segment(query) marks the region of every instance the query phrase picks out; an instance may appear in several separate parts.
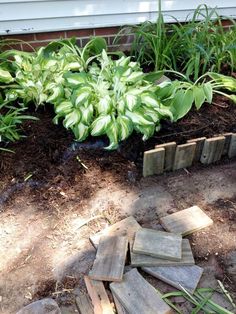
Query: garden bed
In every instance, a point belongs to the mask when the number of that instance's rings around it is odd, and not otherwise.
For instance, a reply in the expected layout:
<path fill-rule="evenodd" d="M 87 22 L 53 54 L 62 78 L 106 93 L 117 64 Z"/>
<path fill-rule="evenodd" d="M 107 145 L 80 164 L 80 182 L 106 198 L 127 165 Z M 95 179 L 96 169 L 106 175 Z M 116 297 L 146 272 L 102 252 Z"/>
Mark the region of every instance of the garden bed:
<path fill-rule="evenodd" d="M 73 313 L 74 309 L 74 293 L 71 289 L 84 290 L 83 275 L 87 273 L 94 260 L 95 251 L 89 241 L 89 236 L 104 227 L 108 222 L 113 223 L 129 215 L 133 215 L 143 227 L 159 228 L 158 217 L 197 204 L 213 219 L 214 225 L 190 237 L 197 265 L 203 266 L 206 271 L 199 286 L 217 286 L 216 279 L 220 279 L 234 297 L 236 294 L 234 277 L 229 272 L 229 257 L 235 249 L 235 227 L 236 217 L 235 186 L 236 180 L 235 161 L 224 160 L 213 166 L 195 166 L 188 172 L 182 170 L 159 177 L 141 179 L 141 168 L 143 151 L 151 148 L 156 144 L 174 140 L 179 143 L 198 136 L 211 136 L 227 132 L 235 132 L 236 107 L 221 97 L 214 100 L 214 105 L 205 105 L 198 111 L 193 111 L 185 118 L 174 124 L 164 123 L 162 130 L 151 139 L 143 143 L 139 135 L 132 135 L 116 152 L 109 152 L 102 149 L 108 143 L 106 138 L 93 138 L 81 143 L 74 142 L 72 135 L 60 126 L 56 126 L 51 123 L 53 113 L 48 109 L 40 108 L 35 114 L 41 120 L 34 122 L 26 122 L 23 126 L 23 130 L 27 137 L 16 144 L 12 144 L 8 147 L 14 150 L 14 154 L 2 153 L 1 163 L 0 198 L 2 239 L 0 249 L 1 255 L 5 256 L 0 265 L 2 275 L 0 284 L 1 308 L 3 314 L 13 313 L 25 303 L 47 296 L 52 296 Z M 159 281 L 146 277 L 163 292 L 174 290 Z M 189 313 L 189 304 L 175 300 L 184 313 Z M 87 224 L 83 226 L 84 222 L 94 216 L 100 216 Z M 222 297 L 218 297 L 218 302 L 226 306 Z"/>

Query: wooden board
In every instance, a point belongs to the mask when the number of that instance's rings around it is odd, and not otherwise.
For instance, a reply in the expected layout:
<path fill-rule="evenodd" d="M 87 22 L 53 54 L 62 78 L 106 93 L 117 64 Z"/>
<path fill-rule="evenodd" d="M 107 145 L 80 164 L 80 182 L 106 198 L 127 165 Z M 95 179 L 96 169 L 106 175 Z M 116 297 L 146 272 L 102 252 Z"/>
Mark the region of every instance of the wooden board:
<path fill-rule="evenodd" d="M 136 231 L 140 229 L 141 227 L 138 223 L 134 218 L 133 216 L 130 216 L 112 225 L 90 237 L 90 240 L 97 249 L 99 243 L 100 237 L 104 235 L 115 236 L 127 236 L 131 247 L 132 247 Z"/>
<path fill-rule="evenodd" d="M 117 298 L 113 292 L 112 296 L 113 294 L 113 297 L 116 309 L 117 314 L 128 314 L 128 312 L 126 310 Z"/>
<path fill-rule="evenodd" d="M 220 160 L 224 149 L 225 138 L 224 136 L 220 136 L 218 137 L 207 139 L 205 140 L 204 144 L 200 161 L 204 164 L 209 164 L 217 161 Z"/>
<path fill-rule="evenodd" d="M 182 286 L 192 294 L 193 294 L 198 284 L 203 272 L 203 269 L 198 266 L 195 265 L 191 266 L 179 266 L 157 267 L 142 267 L 142 271 L 143 270 L 149 274 L 163 281 L 180 290 L 184 290 L 180 287 Z"/>
<path fill-rule="evenodd" d="M 158 257 L 164 259 L 175 260 L 179 261 L 182 257 L 182 236 L 177 234 L 154 230 L 150 229 L 142 228 L 137 231 L 136 234 L 134 243 L 133 248 L 133 252 L 136 253 Z"/>
<path fill-rule="evenodd" d="M 123 274 L 126 257 L 128 245 L 128 240 L 126 236 L 102 236 L 99 243 L 95 260 L 92 269 L 89 273 L 89 277 L 96 280 L 109 281 L 121 281 L 123 277 Z"/>
<path fill-rule="evenodd" d="M 192 165 L 193 160 L 195 155 L 196 143 L 188 143 L 186 144 L 179 145 L 176 147 L 175 160 L 174 158 L 173 170 L 177 170 L 182 168 L 186 168 Z"/>
<path fill-rule="evenodd" d="M 152 175 L 159 174 L 163 173 L 164 169 L 165 151 L 165 149 L 163 148 L 159 148 L 155 149 L 147 151 L 144 152 L 143 163 L 143 176 L 146 177 Z"/>
<path fill-rule="evenodd" d="M 76 297 L 76 304 L 80 314 L 94 314 L 94 311 L 93 306 L 91 300 L 87 294 L 83 295 L 80 295 Z"/>
<path fill-rule="evenodd" d="M 112 292 L 122 304 L 123 306 L 129 314 L 169 314 L 173 313 L 171 309 L 161 298 L 153 287 L 138 273 L 137 269 L 133 269 L 125 274 L 123 282 L 117 283 L 111 283 L 110 286 Z"/>
<path fill-rule="evenodd" d="M 212 219 L 205 214 L 198 206 L 194 206 L 181 211 L 180 211 L 164 217 L 160 219 L 162 225 L 166 230 L 170 232 L 182 234 L 184 236 L 185 236 L 206 227 L 211 225 L 213 223 Z"/>
<path fill-rule="evenodd" d="M 136 267 L 140 267 L 145 266 L 145 267 L 160 266 L 178 266 L 183 265 L 187 266 L 194 265 L 195 263 L 190 244 L 188 239 L 183 239 L 182 242 L 182 257 L 180 261 L 175 261 L 163 259 L 158 258 L 146 255 L 138 254 L 131 252 L 131 265 Z"/>
<path fill-rule="evenodd" d="M 235 157 L 236 155 L 236 134 L 232 134 L 230 143 L 228 153 L 228 157 L 231 158 Z"/>
<path fill-rule="evenodd" d="M 222 155 L 227 155 L 228 153 L 231 140 L 232 134 L 234 133 L 230 132 L 229 133 L 225 133 L 221 135 L 225 137 L 224 147 Z"/>
<path fill-rule="evenodd" d="M 89 277 L 85 276 L 84 279 L 86 286 L 87 290 L 92 301 L 92 302 L 94 309 L 94 314 L 114 314 L 114 312 L 112 306 L 110 302 L 104 286 L 102 282 L 103 281 L 98 281 L 90 279 Z"/>
<path fill-rule="evenodd" d="M 170 171 L 172 170 L 175 156 L 176 146 L 176 142 L 170 142 L 168 143 L 157 145 L 155 146 L 156 150 L 158 148 L 164 148 L 165 150 L 164 170 L 165 171 Z"/>
<path fill-rule="evenodd" d="M 201 157 L 202 151 L 206 137 L 200 137 L 202 138 L 198 138 L 192 139 L 187 141 L 187 143 L 194 143 L 192 142 L 196 143 L 195 153 L 194 157 L 193 162 L 199 162 Z"/>

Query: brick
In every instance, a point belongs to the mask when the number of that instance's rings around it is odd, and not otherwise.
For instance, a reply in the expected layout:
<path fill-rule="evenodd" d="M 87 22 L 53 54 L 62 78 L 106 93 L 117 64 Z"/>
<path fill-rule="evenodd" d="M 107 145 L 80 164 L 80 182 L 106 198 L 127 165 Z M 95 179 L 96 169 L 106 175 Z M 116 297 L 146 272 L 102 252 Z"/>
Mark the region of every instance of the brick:
<path fill-rule="evenodd" d="M 67 38 L 74 37 L 86 37 L 93 36 L 94 34 L 94 30 L 92 29 L 79 29 L 77 30 L 72 30 L 66 31 L 66 36 Z"/>
<path fill-rule="evenodd" d="M 51 41 L 38 42 L 34 41 L 36 42 L 30 42 L 28 46 L 25 42 L 25 44 L 22 44 L 22 50 L 25 51 L 31 52 L 35 50 L 34 49 L 39 48 L 45 46 L 47 46 L 50 42 Z M 32 47 L 34 48 L 33 50 Z"/>
<path fill-rule="evenodd" d="M 3 36 L 3 39 L 15 39 L 25 41 L 34 41 L 35 39 L 35 38 L 34 34 L 18 34 L 14 35 L 11 35 Z"/>
<path fill-rule="evenodd" d="M 1 51 L 4 51 L 12 49 L 21 51 L 22 49 L 22 45 L 20 44 L 7 44 L 3 46 L 1 46 Z"/>
<path fill-rule="evenodd" d="M 36 40 L 47 40 L 56 39 L 65 38 L 65 32 L 63 31 L 59 31 L 61 32 L 53 32 L 39 33 L 35 34 L 36 36 Z"/>
<path fill-rule="evenodd" d="M 113 35 L 118 33 L 120 29 L 120 27 L 110 27 L 108 28 L 97 28 L 93 31 L 95 31 L 95 35 L 98 36 L 109 35 Z"/>

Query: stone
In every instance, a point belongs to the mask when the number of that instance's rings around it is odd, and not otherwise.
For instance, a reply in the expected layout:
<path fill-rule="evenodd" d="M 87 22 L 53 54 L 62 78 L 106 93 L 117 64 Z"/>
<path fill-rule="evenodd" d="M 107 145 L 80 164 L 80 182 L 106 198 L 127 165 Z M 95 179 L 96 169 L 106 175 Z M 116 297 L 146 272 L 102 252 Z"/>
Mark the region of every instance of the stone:
<path fill-rule="evenodd" d="M 35 302 L 31 303 L 23 308 L 15 314 L 61 314 L 61 311 L 57 304 L 53 299 L 49 298 L 44 298 L 46 299 L 39 300 Z"/>

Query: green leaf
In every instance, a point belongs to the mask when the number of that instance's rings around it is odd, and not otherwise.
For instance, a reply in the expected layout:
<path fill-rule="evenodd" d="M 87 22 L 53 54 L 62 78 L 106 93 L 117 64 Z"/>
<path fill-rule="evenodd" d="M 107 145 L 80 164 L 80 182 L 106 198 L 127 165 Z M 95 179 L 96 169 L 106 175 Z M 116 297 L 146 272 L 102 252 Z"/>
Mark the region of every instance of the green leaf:
<path fill-rule="evenodd" d="M 98 136 L 106 133 L 108 127 L 111 122 L 111 116 L 109 115 L 101 115 L 95 120 L 93 122 L 91 126 L 91 135 L 94 136 Z"/>
<path fill-rule="evenodd" d="M 73 108 L 73 106 L 71 102 L 69 101 L 64 101 L 62 102 L 58 105 L 55 106 L 55 110 L 56 114 L 63 114 L 65 115 L 71 112 Z"/>
<path fill-rule="evenodd" d="M 137 106 L 138 102 L 138 97 L 134 95 L 130 94 L 127 93 L 124 98 L 125 98 L 125 102 L 127 107 L 130 111 L 134 111 L 132 110 Z"/>
<path fill-rule="evenodd" d="M 203 88 L 206 98 L 207 102 L 211 104 L 212 102 L 213 95 L 213 91 L 212 86 L 210 82 L 206 82 L 208 83 L 204 83 L 202 84 Z"/>
<path fill-rule="evenodd" d="M 151 135 L 152 137 L 155 131 L 155 126 L 154 124 L 152 125 L 148 125 L 144 126 L 138 125 L 135 126 L 135 130 L 143 134 L 143 138 L 142 138 L 144 141 L 151 137 Z"/>
<path fill-rule="evenodd" d="M 80 105 L 89 100 L 91 93 L 91 88 L 87 87 L 81 87 L 73 92 L 72 97 L 72 101 L 75 105 L 76 106 Z"/>
<path fill-rule="evenodd" d="M 13 82 L 14 80 L 9 71 L 8 71 L 1 69 L 0 70 L 0 82 L 8 84 L 9 83 Z"/>
<path fill-rule="evenodd" d="M 111 150 L 116 149 L 118 146 L 118 133 L 119 135 L 118 125 L 116 121 L 112 121 L 112 122 L 109 126 L 106 133 L 110 141 L 110 142 L 109 146 L 104 149 Z"/>
<path fill-rule="evenodd" d="M 66 80 L 66 81 L 71 87 L 78 86 L 78 85 L 87 83 L 87 80 L 88 76 L 85 72 L 77 73 L 68 72 L 63 75 L 63 76 Z"/>
<path fill-rule="evenodd" d="M 86 124 L 90 124 L 93 117 L 94 109 L 92 104 L 90 104 L 86 107 L 82 107 L 81 105 L 80 109 L 82 114 L 82 121 Z"/>
<path fill-rule="evenodd" d="M 176 93 L 174 98 L 173 99 L 171 108 L 170 108 L 173 113 L 174 117 L 175 122 L 176 121 L 183 117 L 189 112 L 192 107 L 193 102 L 194 98 L 192 90 L 191 91 L 190 89 L 186 91 L 182 90 L 178 90 Z"/>
<path fill-rule="evenodd" d="M 123 140 L 129 137 L 130 134 L 132 133 L 133 129 L 132 121 L 127 117 L 123 115 L 119 115 L 117 118 L 118 128 L 119 132 L 119 136 L 120 140 Z"/>
<path fill-rule="evenodd" d="M 158 80 L 164 75 L 164 71 L 158 71 L 156 72 L 152 72 L 145 75 L 144 78 L 145 80 L 153 83 Z"/>
<path fill-rule="evenodd" d="M 174 121 L 174 117 L 172 112 L 169 107 L 166 107 L 162 105 L 160 108 L 156 108 L 153 110 L 155 110 L 163 117 L 167 117 L 172 121 Z"/>
<path fill-rule="evenodd" d="M 97 105 L 97 109 L 99 114 L 107 114 L 111 111 L 112 107 L 111 98 L 109 95 L 106 95 L 106 96 L 100 99 Z"/>
<path fill-rule="evenodd" d="M 66 129 L 70 128 L 76 124 L 80 121 L 81 115 L 80 111 L 77 109 L 76 109 L 71 112 L 72 113 L 67 114 L 63 122 L 63 124 Z"/>
<path fill-rule="evenodd" d="M 221 74 L 210 72 L 209 75 L 212 79 L 216 81 L 220 86 L 217 87 L 219 88 L 223 88 L 233 92 L 236 92 L 236 79 L 232 77 L 226 76 Z"/>
<path fill-rule="evenodd" d="M 84 124 L 80 122 L 81 123 L 76 124 L 72 129 L 74 133 L 76 140 L 81 141 L 85 140 L 87 137 L 89 133 L 89 127 Z"/>
<path fill-rule="evenodd" d="M 132 73 L 124 80 L 127 82 L 134 83 L 142 79 L 144 75 L 143 72 L 139 71 L 137 71 Z"/>
<path fill-rule="evenodd" d="M 126 109 L 125 114 L 133 123 L 134 124 L 145 126 L 148 125 L 153 125 L 153 122 L 149 121 L 143 117 L 143 115 L 139 112 L 136 111 L 132 112 L 128 110 L 127 111 Z"/>
<path fill-rule="evenodd" d="M 154 93 L 143 93 L 141 96 L 142 103 L 143 103 L 148 106 L 153 108 L 154 107 L 159 107 L 160 105 L 160 104 L 156 97 Z"/>
<path fill-rule="evenodd" d="M 49 103 L 53 103 L 57 101 L 58 101 L 59 98 L 63 96 L 63 87 L 61 86 L 57 86 L 53 88 L 53 92 L 51 96 L 50 96 L 45 100 Z"/>
<path fill-rule="evenodd" d="M 228 95 L 228 98 L 231 100 L 236 104 L 236 95 Z"/>
<path fill-rule="evenodd" d="M 205 101 L 206 97 L 204 89 L 202 86 L 193 86 L 193 90 L 192 88 L 195 104 L 196 108 L 199 109 L 200 109 L 202 105 Z"/>

